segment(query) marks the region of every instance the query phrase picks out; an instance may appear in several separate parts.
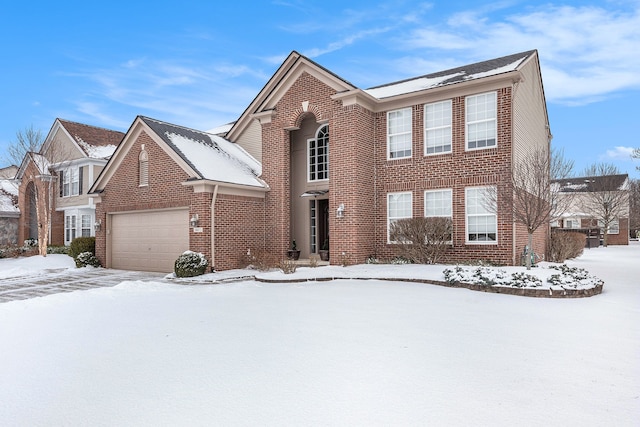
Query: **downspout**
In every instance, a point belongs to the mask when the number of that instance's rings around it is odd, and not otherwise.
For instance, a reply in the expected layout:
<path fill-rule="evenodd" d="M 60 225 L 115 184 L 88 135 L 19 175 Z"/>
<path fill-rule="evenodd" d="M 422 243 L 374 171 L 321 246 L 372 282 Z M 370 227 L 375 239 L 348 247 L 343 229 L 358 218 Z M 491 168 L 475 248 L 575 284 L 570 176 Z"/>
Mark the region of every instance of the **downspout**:
<path fill-rule="evenodd" d="M 511 127 L 510 131 L 511 135 L 511 164 L 510 166 L 511 170 L 510 178 L 513 183 L 514 164 L 516 160 L 515 155 L 516 148 L 515 144 L 514 131 L 515 126 L 514 119 L 515 117 L 514 110 L 516 99 L 516 93 L 520 80 L 513 81 L 512 90 L 512 98 L 510 116 L 511 114 Z M 513 208 L 511 208 L 512 232 L 512 265 L 519 265 L 517 258 L 518 256 L 517 243 L 517 225 L 514 219 Z M 512 197 L 513 199 L 513 192 Z"/>
<path fill-rule="evenodd" d="M 217 197 L 218 191 L 219 186 L 216 184 L 213 191 L 211 204 L 210 211 L 211 221 L 210 219 L 211 225 L 211 230 L 210 234 L 211 240 L 211 270 L 213 271 L 215 267 L 215 209 L 215 205 Z"/>

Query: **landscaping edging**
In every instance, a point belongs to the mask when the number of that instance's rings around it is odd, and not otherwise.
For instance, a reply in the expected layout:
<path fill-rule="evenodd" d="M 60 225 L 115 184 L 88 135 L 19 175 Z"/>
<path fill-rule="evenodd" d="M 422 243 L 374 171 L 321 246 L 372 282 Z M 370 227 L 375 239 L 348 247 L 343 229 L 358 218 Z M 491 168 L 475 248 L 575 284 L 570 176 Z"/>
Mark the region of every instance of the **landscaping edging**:
<path fill-rule="evenodd" d="M 316 282 L 323 282 L 337 280 L 379 280 L 429 284 L 454 288 L 464 288 L 475 291 L 539 298 L 578 298 L 589 297 L 600 294 L 603 289 L 603 284 L 598 284 L 591 288 L 582 289 L 568 288 L 557 286 L 550 288 L 524 288 L 501 286 L 491 286 L 458 282 L 452 283 L 443 281 L 420 279 L 394 278 L 374 278 L 344 277 L 324 277 L 292 279 L 270 279 L 254 276 L 254 280 L 264 283 L 293 283 Z"/>

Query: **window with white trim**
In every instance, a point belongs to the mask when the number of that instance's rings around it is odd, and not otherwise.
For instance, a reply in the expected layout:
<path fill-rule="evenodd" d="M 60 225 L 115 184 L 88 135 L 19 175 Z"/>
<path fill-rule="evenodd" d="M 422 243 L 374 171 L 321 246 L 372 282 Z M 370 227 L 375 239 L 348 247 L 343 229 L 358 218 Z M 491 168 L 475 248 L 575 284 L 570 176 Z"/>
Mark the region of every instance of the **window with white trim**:
<path fill-rule="evenodd" d="M 615 219 L 610 222 L 608 229 L 607 234 L 619 234 L 619 219 Z M 602 220 L 598 220 L 598 227 L 603 228 L 604 228 L 604 223 Z"/>
<path fill-rule="evenodd" d="M 388 243 L 395 243 L 390 240 L 389 233 L 392 224 L 398 220 L 413 217 L 412 204 L 412 192 L 401 192 L 397 193 L 387 193 L 387 238 Z"/>
<path fill-rule="evenodd" d="M 146 150 L 145 151 L 144 146 L 140 152 L 139 157 L 139 186 L 148 186 L 148 154 Z"/>
<path fill-rule="evenodd" d="M 329 129 L 328 125 L 323 125 L 317 130 L 315 138 L 308 140 L 308 182 L 328 180 L 329 154 Z"/>
<path fill-rule="evenodd" d="M 452 189 L 443 189 L 441 190 L 428 190 L 424 192 L 424 217 L 440 217 L 452 219 Z M 452 242 L 452 237 L 450 234 L 448 241 Z"/>
<path fill-rule="evenodd" d="M 65 243 L 68 244 L 74 239 L 76 238 L 76 215 L 66 215 L 65 218 Z"/>
<path fill-rule="evenodd" d="M 467 150 L 481 149 L 495 147 L 497 142 L 497 96 L 496 92 L 490 92 L 466 97 L 466 146 Z"/>
<path fill-rule="evenodd" d="M 81 215 L 81 236 L 84 237 L 90 237 L 91 235 L 91 215 L 88 215 L 85 214 Z"/>
<path fill-rule="evenodd" d="M 429 155 L 445 153 L 450 153 L 452 150 L 452 104 L 451 99 L 439 102 L 424 105 L 425 124 L 425 155 Z"/>
<path fill-rule="evenodd" d="M 572 229 L 576 229 L 580 228 L 580 221 L 577 219 L 573 218 L 569 218 L 564 220 L 564 228 Z"/>
<path fill-rule="evenodd" d="M 467 243 L 478 244 L 495 244 L 497 241 L 497 217 L 495 205 L 489 206 L 491 199 L 490 194 L 496 189 L 491 187 L 477 187 L 473 188 L 465 188 L 466 225 L 467 229 Z"/>
<path fill-rule="evenodd" d="M 394 159 L 407 158 L 412 156 L 412 109 L 410 107 L 387 112 L 387 157 L 389 160 Z"/>
<path fill-rule="evenodd" d="M 78 168 L 69 168 L 64 170 L 62 174 L 63 179 L 62 192 L 63 197 L 75 196 L 79 194 L 79 173 Z"/>

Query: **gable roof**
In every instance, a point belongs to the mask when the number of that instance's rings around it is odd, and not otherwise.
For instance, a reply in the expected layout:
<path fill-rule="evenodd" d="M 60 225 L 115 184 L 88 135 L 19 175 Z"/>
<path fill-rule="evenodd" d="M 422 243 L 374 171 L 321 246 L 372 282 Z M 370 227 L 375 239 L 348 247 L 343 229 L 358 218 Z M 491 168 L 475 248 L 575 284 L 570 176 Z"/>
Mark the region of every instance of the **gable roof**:
<path fill-rule="evenodd" d="M 620 174 L 616 175 L 595 176 L 581 177 L 577 177 L 554 180 L 553 182 L 560 186 L 560 192 L 570 193 L 587 192 L 612 191 L 620 191 L 627 190 L 628 174 Z"/>
<path fill-rule="evenodd" d="M 262 187 L 266 185 L 258 177 L 261 173 L 261 164 L 238 145 L 231 142 L 219 136 L 141 116 L 140 119 L 144 122 L 195 171 L 200 179 L 231 183 L 235 184 Z"/>
<path fill-rule="evenodd" d="M 18 188 L 17 184 L 14 180 L 6 179 L 0 179 L 0 216 L 13 216 L 13 214 L 19 213 L 18 202 Z"/>
<path fill-rule="evenodd" d="M 354 85 L 310 59 L 295 51 L 292 51 L 245 110 L 231 128 L 226 135 L 229 140 L 234 141 L 251 122 L 253 114 L 268 111 L 273 107 L 279 97 L 297 80 L 298 76 L 304 72 L 310 73 L 327 85 L 333 88 L 338 92 L 348 91 L 358 89 Z"/>
<path fill-rule="evenodd" d="M 61 131 L 69 137 L 72 142 L 77 148 L 78 152 L 84 157 L 92 159 L 108 159 L 113 153 L 118 145 L 122 140 L 125 134 L 121 132 L 98 127 L 70 121 L 57 118 L 51 128 L 40 149 L 40 153 L 46 153 L 53 142 L 56 134 Z M 66 157 L 67 153 L 62 155 Z M 59 161 L 66 159 L 57 159 Z"/>
<path fill-rule="evenodd" d="M 124 137 L 125 133 L 121 132 L 65 120 L 56 119 L 74 141 L 84 153 L 86 157 L 100 159 L 110 157 Z"/>
<path fill-rule="evenodd" d="M 524 61 L 536 53 L 535 49 L 528 51 L 493 59 L 446 70 L 366 89 L 365 92 L 378 99 L 444 86 L 460 83 L 472 80 L 496 75 L 516 70 Z"/>
<path fill-rule="evenodd" d="M 22 179 L 26 171 L 29 164 L 32 162 L 37 169 L 39 174 L 44 175 L 50 175 L 50 171 L 51 163 L 44 156 L 39 153 L 31 152 L 27 152 L 25 155 L 16 175 L 15 179 L 20 180 Z"/>
<path fill-rule="evenodd" d="M 261 174 L 261 164 L 241 147 L 217 135 L 181 126 L 142 116 L 138 116 L 134 121 L 129 130 L 109 161 L 89 190 L 90 193 L 97 193 L 103 190 L 121 163 L 140 133 L 145 131 L 189 176 L 187 182 L 192 183 L 205 181 L 236 188 L 244 188 L 263 191 L 268 189 L 267 184 L 259 178 Z"/>

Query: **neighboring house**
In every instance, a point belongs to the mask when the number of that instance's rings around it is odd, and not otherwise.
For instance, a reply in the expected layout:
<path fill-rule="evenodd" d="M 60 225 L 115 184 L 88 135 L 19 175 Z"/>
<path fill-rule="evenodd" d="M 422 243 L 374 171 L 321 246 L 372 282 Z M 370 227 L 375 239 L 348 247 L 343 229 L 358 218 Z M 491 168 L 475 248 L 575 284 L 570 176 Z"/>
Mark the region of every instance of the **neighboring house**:
<path fill-rule="evenodd" d="M 571 202 L 569 207 L 562 216 L 551 223 L 552 229 L 574 230 L 598 237 L 601 241 L 604 237 L 604 222 L 609 222 L 607 233 L 607 244 L 614 245 L 629 245 L 629 218 L 630 214 L 629 197 L 629 183 L 627 174 L 614 175 L 581 177 L 576 177 L 553 181 L 559 186 L 560 196 L 571 197 Z"/>
<path fill-rule="evenodd" d="M 250 250 L 266 250 L 283 257 L 295 239 L 303 259 L 317 253 L 330 240 L 331 263 L 363 263 L 369 256 L 392 258 L 398 249 L 388 236 L 389 225 L 396 219 L 429 216 L 450 216 L 454 226 L 447 261 L 484 260 L 500 264 L 518 264 L 528 236 L 525 227 L 514 223 L 509 205 L 488 206 L 488 193 L 493 187 L 503 192 L 515 163 L 534 149 L 549 150 L 551 137 L 537 51 L 533 50 L 364 90 L 356 87 L 306 57 L 292 52 L 222 139 L 139 116 L 91 190 L 96 196 L 97 218 L 104 225 L 96 236 L 97 254 L 105 266 L 172 271 L 171 258 L 184 248 L 204 253 L 216 269 L 237 268 Z M 549 229 L 543 226 L 534 235 L 534 252 L 544 255 Z M 170 256 L 164 253 L 159 234 L 178 231 L 165 239 L 179 241 Z M 203 150 L 181 149 L 177 140 L 198 142 Z M 166 257 L 162 265 L 151 265 L 151 259 Z M 190 218 L 198 219 L 196 227 L 189 227 Z M 123 250 L 127 251 L 127 260 L 118 258 Z M 228 159 L 209 160 L 214 154 Z"/>
<path fill-rule="evenodd" d="M 56 119 L 43 143 L 39 153 L 27 153 L 15 177 L 20 180 L 19 201 L 21 214 L 19 230 L 19 240 L 38 239 L 38 228 L 45 226 L 37 218 L 45 218 L 45 209 L 52 206 L 49 234 L 49 245 L 68 245 L 76 236 L 94 236 L 95 207 L 87 192 L 90 187 L 125 134 L 119 132 L 60 119 Z M 36 190 L 41 197 L 36 198 Z"/>
<path fill-rule="evenodd" d="M 18 242 L 18 226 L 20 214 L 18 203 L 18 185 L 14 178 L 18 169 L 15 165 L 4 168 L 0 168 L 0 246 L 16 245 Z"/>

